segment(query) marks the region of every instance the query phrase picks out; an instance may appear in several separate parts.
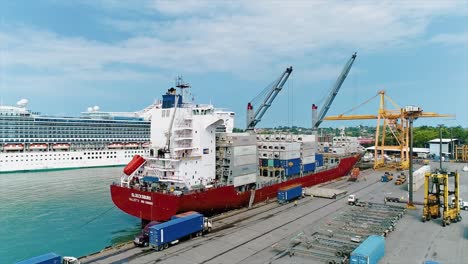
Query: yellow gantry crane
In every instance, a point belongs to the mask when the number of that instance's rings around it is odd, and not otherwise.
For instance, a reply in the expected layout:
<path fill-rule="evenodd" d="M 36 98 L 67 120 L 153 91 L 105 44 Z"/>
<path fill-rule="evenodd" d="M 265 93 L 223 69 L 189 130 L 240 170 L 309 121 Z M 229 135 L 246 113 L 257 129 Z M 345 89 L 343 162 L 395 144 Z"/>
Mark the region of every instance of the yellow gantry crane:
<path fill-rule="evenodd" d="M 366 120 L 376 119 L 377 122 L 375 138 L 374 161 L 374 169 L 390 166 L 385 161 L 384 150 L 396 150 L 400 152 L 401 160 L 395 164 L 398 169 L 409 169 L 409 146 L 410 128 L 412 125 L 412 121 L 421 117 L 451 117 L 454 115 L 440 114 L 429 112 L 423 112 L 421 108 L 416 106 L 406 106 L 403 108 L 399 107 L 392 99 L 385 94 L 385 91 L 379 91 L 376 95 L 354 108 L 348 111 L 346 113 L 353 111 L 363 105 L 366 104 L 376 97 L 381 98 L 377 115 L 347 115 L 343 114 L 336 116 L 327 116 L 324 120 L 334 121 L 339 120 Z M 386 133 L 388 130 L 398 144 L 395 145 L 386 145 Z M 396 109 L 388 109 L 386 104 L 387 100 Z"/>

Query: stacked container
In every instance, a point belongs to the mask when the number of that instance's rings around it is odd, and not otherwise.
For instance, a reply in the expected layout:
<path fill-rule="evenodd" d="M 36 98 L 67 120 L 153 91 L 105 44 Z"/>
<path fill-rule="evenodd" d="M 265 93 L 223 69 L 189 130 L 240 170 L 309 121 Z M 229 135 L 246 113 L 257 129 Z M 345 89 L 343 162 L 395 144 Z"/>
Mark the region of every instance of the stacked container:
<path fill-rule="evenodd" d="M 316 153 L 315 155 L 316 165 L 318 167 L 322 167 L 324 164 L 323 154 Z"/>
<path fill-rule="evenodd" d="M 301 143 L 297 142 L 288 142 L 282 140 L 286 140 L 287 135 L 259 135 L 259 140 L 265 140 L 258 142 L 258 148 L 260 160 L 259 164 L 262 164 L 263 170 L 272 171 L 281 171 L 287 177 L 300 174 L 301 170 Z"/>
<path fill-rule="evenodd" d="M 301 152 L 302 164 L 303 173 L 310 173 L 315 171 L 316 163 L 315 154 L 316 156 L 316 145 L 314 141 L 304 141 L 306 142 L 302 142 L 301 148 Z"/>
<path fill-rule="evenodd" d="M 247 133 L 220 133 L 217 137 L 217 154 L 216 158 L 217 178 L 225 183 L 234 185 L 236 187 L 256 182 L 256 179 L 259 165 L 263 165 L 262 161 L 259 161 L 257 151 L 256 137 Z"/>
<path fill-rule="evenodd" d="M 377 264 L 384 255 L 385 249 L 385 244 L 384 237 L 375 235 L 371 235 L 358 247 L 351 253 L 350 260 L 349 264 Z"/>

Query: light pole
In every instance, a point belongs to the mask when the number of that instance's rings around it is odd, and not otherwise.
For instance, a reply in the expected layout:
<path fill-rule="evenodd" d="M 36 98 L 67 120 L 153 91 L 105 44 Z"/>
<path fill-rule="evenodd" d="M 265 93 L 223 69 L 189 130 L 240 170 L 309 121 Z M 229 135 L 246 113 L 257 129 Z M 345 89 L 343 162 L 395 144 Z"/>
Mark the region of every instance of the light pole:
<path fill-rule="evenodd" d="M 419 107 L 415 106 L 405 106 L 404 111 L 404 116 L 408 119 L 409 123 L 409 132 L 408 130 L 409 136 L 409 140 L 408 144 L 409 152 L 409 178 L 408 199 L 407 208 L 410 209 L 415 209 L 413 202 L 413 147 L 413 121 L 418 118 L 421 114 L 423 110 Z"/>

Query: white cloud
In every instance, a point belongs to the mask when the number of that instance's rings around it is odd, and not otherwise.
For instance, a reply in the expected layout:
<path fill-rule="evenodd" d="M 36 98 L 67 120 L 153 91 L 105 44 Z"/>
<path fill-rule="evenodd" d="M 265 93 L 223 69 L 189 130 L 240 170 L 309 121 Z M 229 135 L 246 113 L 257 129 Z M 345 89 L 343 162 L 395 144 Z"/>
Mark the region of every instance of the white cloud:
<path fill-rule="evenodd" d="M 271 71 L 275 72 L 286 66 L 308 60 L 307 67 L 315 70 L 305 69 L 311 79 L 333 78 L 345 59 L 333 60 L 328 54 L 338 48 L 354 51 L 378 52 L 415 43 L 425 32 L 432 18 L 457 13 L 467 9 L 463 2 L 441 1 L 411 1 L 407 2 L 381 1 L 377 2 L 335 1 L 241 1 L 237 2 L 203 1 L 142 1 L 140 7 L 119 1 L 108 0 L 100 3 L 87 2 L 99 8 L 118 12 L 126 9 L 146 14 L 139 20 L 124 20 L 111 17 L 103 19 L 103 23 L 130 34 L 129 39 L 113 42 L 81 38 L 72 38 L 60 36 L 45 29 L 24 28 L 14 31 L 0 31 L 1 66 L 6 68 L 23 67 L 45 71 L 50 75 L 88 79 L 119 80 L 123 78 L 143 78 L 149 74 L 138 72 L 134 66 L 147 68 L 146 71 L 209 72 L 227 72 L 249 77 Z M 457 41 L 455 37 L 441 35 L 434 38 L 434 42 Z M 156 20 L 149 20 L 148 13 L 152 13 Z"/>

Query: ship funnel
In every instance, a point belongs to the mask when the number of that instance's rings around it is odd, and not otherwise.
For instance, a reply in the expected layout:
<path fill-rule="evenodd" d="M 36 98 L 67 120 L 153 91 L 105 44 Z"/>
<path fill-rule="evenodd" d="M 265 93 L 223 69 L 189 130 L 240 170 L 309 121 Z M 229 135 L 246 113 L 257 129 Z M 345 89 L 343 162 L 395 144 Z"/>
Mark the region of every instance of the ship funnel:
<path fill-rule="evenodd" d="M 24 99 L 24 98 L 22 99 L 17 102 L 17 106 L 23 108 L 25 108 L 29 102 L 28 99 Z"/>

